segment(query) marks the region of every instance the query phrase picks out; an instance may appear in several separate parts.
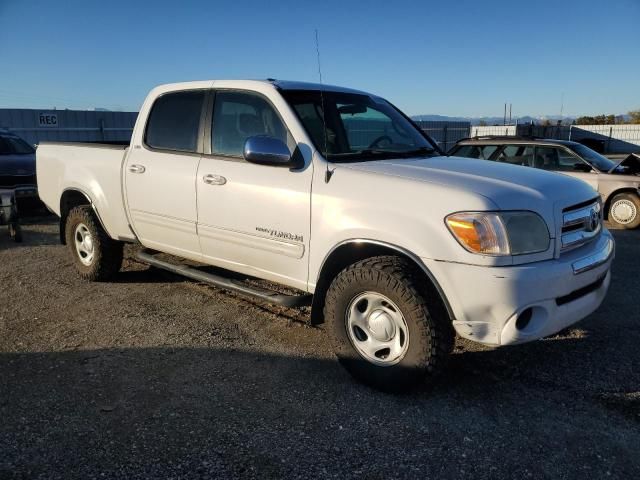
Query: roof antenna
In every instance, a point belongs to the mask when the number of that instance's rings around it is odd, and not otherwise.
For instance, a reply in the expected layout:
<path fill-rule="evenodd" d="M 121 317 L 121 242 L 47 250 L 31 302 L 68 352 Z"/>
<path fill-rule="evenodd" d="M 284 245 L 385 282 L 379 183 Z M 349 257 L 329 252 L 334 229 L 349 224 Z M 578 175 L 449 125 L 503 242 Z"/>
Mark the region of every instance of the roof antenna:
<path fill-rule="evenodd" d="M 334 171 L 329 168 L 328 155 L 328 145 L 327 130 L 325 118 L 325 107 L 323 90 L 324 90 L 323 86 L 321 69 L 320 56 L 319 46 L 318 29 L 315 29 L 315 38 L 319 79 L 320 87 L 321 102 L 322 112 L 323 132 L 324 136 L 324 142 L 326 161 L 325 183 L 329 182 Z"/>

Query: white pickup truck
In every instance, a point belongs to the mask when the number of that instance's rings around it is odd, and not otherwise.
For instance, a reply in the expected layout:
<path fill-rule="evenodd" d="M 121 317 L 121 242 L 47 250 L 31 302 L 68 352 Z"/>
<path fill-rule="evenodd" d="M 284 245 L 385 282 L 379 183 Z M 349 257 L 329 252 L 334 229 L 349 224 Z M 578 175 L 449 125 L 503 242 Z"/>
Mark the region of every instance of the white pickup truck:
<path fill-rule="evenodd" d="M 492 162 L 440 156 L 437 147 L 400 111 L 381 97 L 350 89 L 269 79 L 264 81 L 202 81 L 159 86 L 150 93 L 142 106 L 129 146 L 41 143 L 37 151 L 37 178 L 41 200 L 60 217 L 61 241 L 67 244 L 81 277 L 91 280 L 109 280 L 121 267 L 124 242 L 138 242 L 143 247 L 138 255 L 143 261 L 223 288 L 287 306 L 312 304 L 312 323 L 326 323 L 339 361 L 359 380 L 384 390 L 399 390 L 430 379 L 443 368 L 456 332 L 465 339 L 496 346 L 523 343 L 553 334 L 590 314 L 601 304 L 609 286 L 614 241 L 602 224 L 600 196 L 584 182 L 554 173 Z M 288 293 L 277 292 L 204 269 L 156 258 L 158 251 L 285 286 Z"/>

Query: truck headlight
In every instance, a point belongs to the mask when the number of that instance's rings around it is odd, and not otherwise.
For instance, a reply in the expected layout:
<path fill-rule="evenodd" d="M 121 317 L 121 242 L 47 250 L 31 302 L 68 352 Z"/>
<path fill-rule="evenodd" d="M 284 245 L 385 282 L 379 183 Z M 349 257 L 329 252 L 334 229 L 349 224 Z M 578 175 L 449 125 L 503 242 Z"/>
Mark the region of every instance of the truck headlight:
<path fill-rule="evenodd" d="M 498 256 L 527 254 L 541 252 L 548 249 L 550 240 L 549 232 L 546 224 L 542 218 L 534 212 L 524 211 L 512 211 L 508 212 L 459 212 L 447 216 L 445 220 L 448 228 L 459 243 L 467 250 L 473 253 Z"/>

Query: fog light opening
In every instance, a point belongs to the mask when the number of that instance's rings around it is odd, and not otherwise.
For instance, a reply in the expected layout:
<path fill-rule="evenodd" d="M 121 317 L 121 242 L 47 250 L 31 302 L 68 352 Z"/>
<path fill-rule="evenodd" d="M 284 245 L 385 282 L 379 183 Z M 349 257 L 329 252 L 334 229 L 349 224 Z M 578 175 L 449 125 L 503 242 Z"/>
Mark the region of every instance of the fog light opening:
<path fill-rule="evenodd" d="M 522 330 L 526 329 L 530 322 L 532 318 L 533 313 L 533 309 L 530 307 L 523 310 L 517 318 L 515 325 L 518 330 Z"/>

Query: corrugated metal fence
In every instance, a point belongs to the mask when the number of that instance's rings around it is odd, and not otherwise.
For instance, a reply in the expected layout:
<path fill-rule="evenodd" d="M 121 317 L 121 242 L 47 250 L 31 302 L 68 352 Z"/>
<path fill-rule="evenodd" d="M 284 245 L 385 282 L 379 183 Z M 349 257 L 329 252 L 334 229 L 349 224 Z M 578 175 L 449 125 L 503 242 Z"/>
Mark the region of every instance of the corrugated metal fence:
<path fill-rule="evenodd" d="M 15 133 L 31 144 L 36 144 L 42 141 L 101 142 L 120 142 L 129 141 L 138 112 L 85 111 L 75 110 L 45 110 L 23 109 L 0 109 L 0 127 Z"/>

